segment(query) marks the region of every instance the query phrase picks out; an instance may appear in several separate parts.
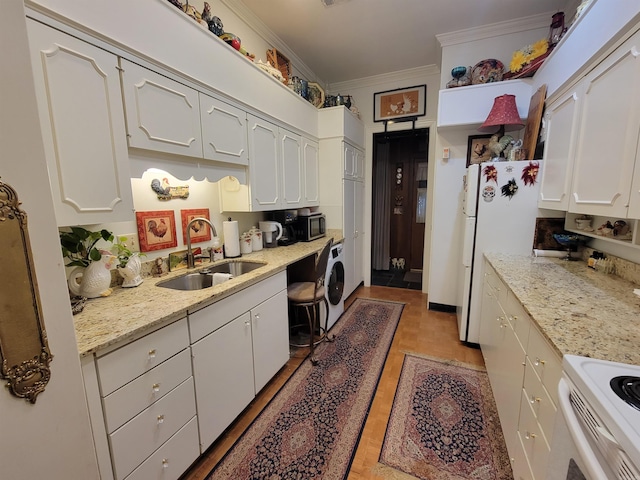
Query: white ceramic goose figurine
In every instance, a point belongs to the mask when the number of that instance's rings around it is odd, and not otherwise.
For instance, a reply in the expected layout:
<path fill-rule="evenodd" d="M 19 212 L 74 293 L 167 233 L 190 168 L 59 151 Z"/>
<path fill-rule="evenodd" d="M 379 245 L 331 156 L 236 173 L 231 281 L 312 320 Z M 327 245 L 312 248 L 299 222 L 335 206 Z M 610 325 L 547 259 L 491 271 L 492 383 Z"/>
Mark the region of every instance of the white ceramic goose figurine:
<path fill-rule="evenodd" d="M 96 298 L 102 296 L 108 296 L 112 291 L 110 287 L 111 281 L 111 275 L 110 271 L 116 258 L 115 256 L 108 254 L 103 254 L 101 260 L 92 262 L 88 267 L 77 267 L 71 273 L 68 282 L 69 289 L 75 295 L 90 298 Z"/>

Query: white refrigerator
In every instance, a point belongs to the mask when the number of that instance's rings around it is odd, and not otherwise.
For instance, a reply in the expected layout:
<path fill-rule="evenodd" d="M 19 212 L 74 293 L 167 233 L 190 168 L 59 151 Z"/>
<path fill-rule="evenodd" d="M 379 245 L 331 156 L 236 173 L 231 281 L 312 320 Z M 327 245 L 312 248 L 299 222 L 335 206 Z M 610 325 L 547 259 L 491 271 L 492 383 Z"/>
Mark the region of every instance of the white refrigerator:
<path fill-rule="evenodd" d="M 460 341 L 479 345 L 480 320 L 483 280 L 483 252 L 495 252 L 528 255 L 532 253 L 536 219 L 539 214 L 537 206 L 543 161 L 516 161 L 514 162 L 489 162 L 469 166 L 464 177 L 464 188 L 462 204 L 462 216 L 464 236 L 459 274 L 457 305 L 456 309 Z"/>

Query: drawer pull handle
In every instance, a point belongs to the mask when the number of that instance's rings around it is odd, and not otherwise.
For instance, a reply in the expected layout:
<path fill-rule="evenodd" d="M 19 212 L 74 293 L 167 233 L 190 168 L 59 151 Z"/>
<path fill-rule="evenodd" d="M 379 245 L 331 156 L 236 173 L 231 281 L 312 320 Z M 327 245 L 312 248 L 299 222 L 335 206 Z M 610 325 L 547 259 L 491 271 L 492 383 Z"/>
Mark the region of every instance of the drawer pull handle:
<path fill-rule="evenodd" d="M 534 439 L 536 438 L 536 434 L 534 433 L 526 432 L 525 437 L 527 439 Z"/>
<path fill-rule="evenodd" d="M 162 468 L 167 468 L 169 467 L 169 463 L 168 459 L 162 459 Z"/>
<path fill-rule="evenodd" d="M 156 354 L 156 349 L 152 349 L 150 350 L 149 350 L 148 354 L 149 358 L 155 358 Z"/>
<path fill-rule="evenodd" d="M 540 365 L 544 366 L 545 365 L 545 361 L 540 359 L 537 357 L 536 356 L 535 362 L 535 366 L 539 366 Z"/>
<path fill-rule="evenodd" d="M 156 383 L 152 385 L 152 388 L 153 392 L 158 392 L 160 389 L 160 384 L 158 383 Z"/>
<path fill-rule="evenodd" d="M 540 397 L 536 397 L 533 395 L 532 394 L 530 401 L 531 404 L 538 403 L 542 402 Z"/>
<path fill-rule="evenodd" d="M 157 422 L 158 424 L 162 424 L 164 421 L 164 415 L 162 414 L 157 416 Z"/>
<path fill-rule="evenodd" d="M 260 314 L 255 314 L 255 319 L 258 320 L 260 319 Z"/>

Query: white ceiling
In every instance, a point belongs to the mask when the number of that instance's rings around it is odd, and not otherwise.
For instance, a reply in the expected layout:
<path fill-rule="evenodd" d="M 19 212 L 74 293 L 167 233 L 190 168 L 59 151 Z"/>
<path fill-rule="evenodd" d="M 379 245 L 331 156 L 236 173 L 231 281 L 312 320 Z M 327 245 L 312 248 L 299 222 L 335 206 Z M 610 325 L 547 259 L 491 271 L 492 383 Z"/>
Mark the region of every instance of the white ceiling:
<path fill-rule="evenodd" d="M 288 46 L 322 81 L 329 84 L 428 65 L 440 65 L 440 46 L 435 35 L 454 32 L 545 13 L 555 13 L 572 1 L 562 0 L 337 0 L 331 7 L 325 7 L 320 0 L 241 0 L 243 4 Z M 567 22 L 571 15 L 567 12 Z"/>

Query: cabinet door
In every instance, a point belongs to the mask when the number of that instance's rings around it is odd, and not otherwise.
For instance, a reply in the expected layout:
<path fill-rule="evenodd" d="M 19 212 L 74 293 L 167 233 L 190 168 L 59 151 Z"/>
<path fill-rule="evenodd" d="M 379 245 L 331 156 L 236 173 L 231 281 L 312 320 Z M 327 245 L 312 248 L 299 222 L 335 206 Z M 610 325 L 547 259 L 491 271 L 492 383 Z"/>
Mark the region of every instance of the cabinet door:
<path fill-rule="evenodd" d="M 204 94 L 199 93 L 202 133 L 204 154 L 204 158 L 212 160 L 242 165 L 248 165 L 247 124 L 247 115 L 245 111 Z"/>
<path fill-rule="evenodd" d="M 288 306 L 286 290 L 283 290 L 251 310 L 255 389 L 256 395 L 289 359 L 289 341 L 288 318 L 287 310 Z"/>
<path fill-rule="evenodd" d="M 303 170 L 302 147 L 302 140 L 300 136 L 280 128 L 280 149 L 282 156 L 282 163 L 281 174 L 283 191 L 282 192 L 283 208 L 292 208 L 302 206 L 303 198 Z"/>
<path fill-rule="evenodd" d="M 539 207 L 567 211 L 569 206 L 569 199 L 571 192 L 571 186 L 578 128 L 580 99 L 582 95 L 582 88 L 574 88 L 566 94 L 559 98 L 547 107 L 547 111 L 545 115 L 546 127 L 546 137 L 543 157 L 545 162 L 542 172 Z"/>
<path fill-rule="evenodd" d="M 223 432 L 251 401 L 254 397 L 253 366 L 250 313 L 247 312 L 192 345 L 192 360 L 196 394 L 196 402 L 202 453 Z M 214 316 L 214 306 L 209 308 Z"/>
<path fill-rule="evenodd" d="M 125 101 L 129 146 L 131 147 L 202 158 L 203 154 L 201 133 L 199 99 L 197 91 L 129 61 L 121 58 L 124 97 Z"/>
<path fill-rule="evenodd" d="M 343 143 L 343 152 L 344 178 L 355 179 L 356 177 L 356 149 L 348 143 Z"/>
<path fill-rule="evenodd" d="M 637 152 L 633 177 L 629 201 L 629 205 L 627 218 L 634 219 L 640 219 L 640 135 L 639 138 Z"/>
<path fill-rule="evenodd" d="M 133 220 L 133 206 L 124 120 L 117 57 L 100 49 L 34 21 L 27 22 L 40 120 L 57 224 L 63 226 L 129 221 Z"/>
<path fill-rule="evenodd" d="M 304 202 L 305 206 L 315 206 L 319 205 L 319 147 L 317 143 L 307 139 L 303 139 L 303 167 L 304 173 L 303 177 L 304 191 Z"/>
<path fill-rule="evenodd" d="M 358 149 L 354 149 L 354 160 L 355 170 L 354 174 L 357 179 L 363 181 L 365 177 L 364 154 L 363 150 Z"/>
<path fill-rule="evenodd" d="M 360 181 L 356 181 L 354 187 L 354 201 L 353 199 L 354 214 L 354 289 L 364 280 L 363 265 L 363 253 L 365 236 L 364 227 L 364 183 Z"/>
<path fill-rule="evenodd" d="M 640 127 L 640 92 L 637 87 L 640 80 L 640 44 L 640 34 L 636 34 L 610 55 L 583 80 L 585 90 L 579 131 L 573 182 L 573 192 L 569 208 L 571 212 L 626 218 Z"/>
<path fill-rule="evenodd" d="M 344 240 L 343 245 L 345 276 L 345 280 L 344 290 L 346 296 L 350 295 L 356 287 L 355 272 L 355 254 L 356 256 L 354 235 L 355 229 L 355 187 L 356 181 L 345 179 L 343 181 L 343 230 Z"/>
<path fill-rule="evenodd" d="M 279 130 L 277 126 L 252 115 L 248 115 L 249 128 L 248 132 L 249 146 L 249 171 L 251 195 L 251 205 L 252 211 L 274 210 L 280 208 L 282 203 L 280 195 L 280 178 Z"/>

